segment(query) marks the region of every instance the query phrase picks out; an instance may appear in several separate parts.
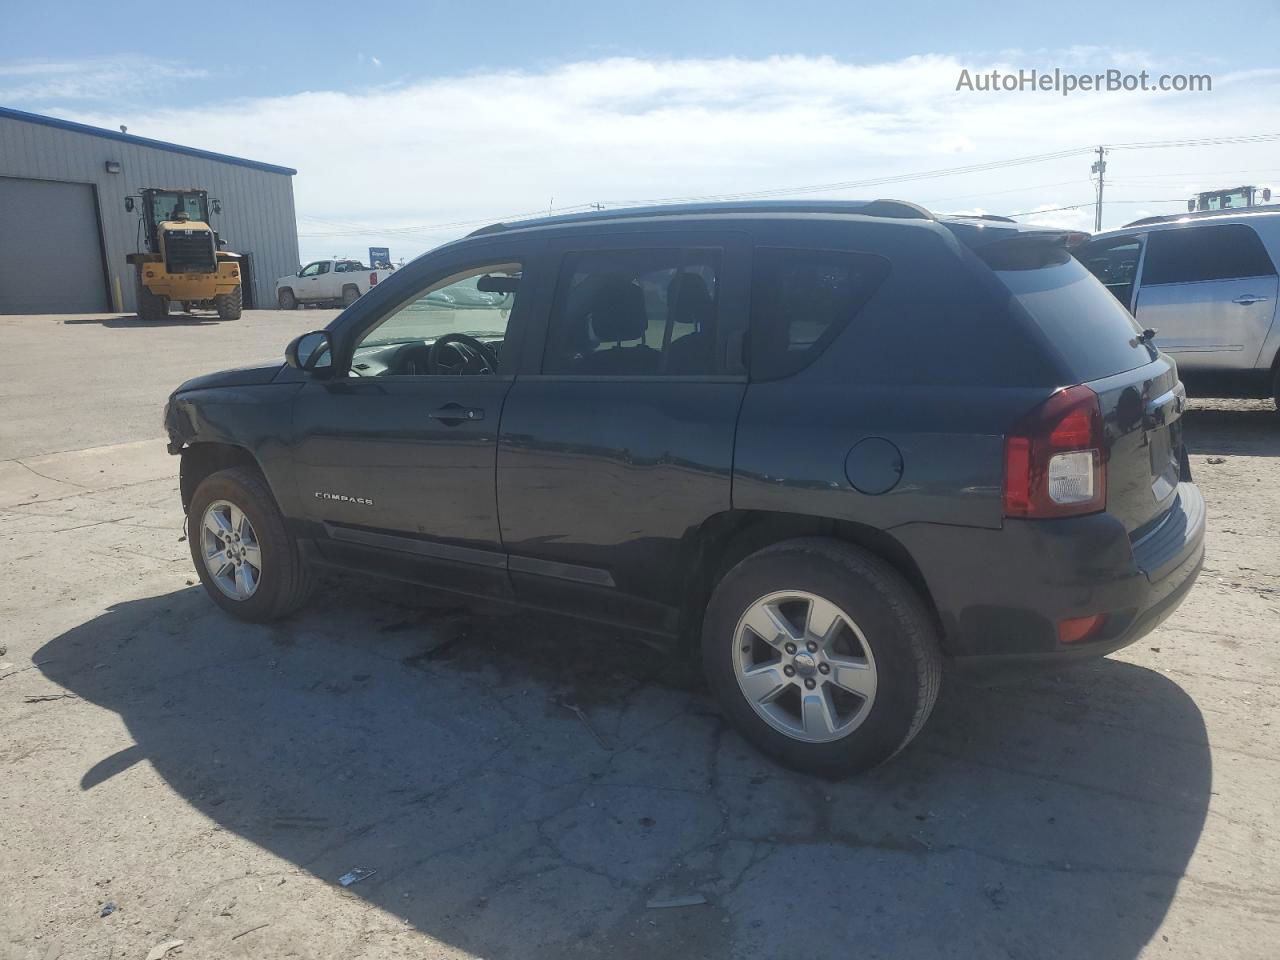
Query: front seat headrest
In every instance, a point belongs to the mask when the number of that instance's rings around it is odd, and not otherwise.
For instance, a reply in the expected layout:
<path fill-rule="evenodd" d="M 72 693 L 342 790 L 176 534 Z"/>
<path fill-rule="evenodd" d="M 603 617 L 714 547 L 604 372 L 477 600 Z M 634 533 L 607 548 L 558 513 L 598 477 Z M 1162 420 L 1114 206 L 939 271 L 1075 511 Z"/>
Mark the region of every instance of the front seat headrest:
<path fill-rule="evenodd" d="M 678 273 L 668 286 L 667 300 L 670 318 L 674 324 L 693 324 L 700 326 L 712 324 L 714 318 L 714 302 L 705 282 L 699 275 L 691 273 Z"/>
<path fill-rule="evenodd" d="M 647 332 L 648 320 L 643 291 L 631 276 L 617 275 L 608 278 L 594 296 L 590 313 L 591 329 L 599 342 L 617 342 L 642 339 Z"/>

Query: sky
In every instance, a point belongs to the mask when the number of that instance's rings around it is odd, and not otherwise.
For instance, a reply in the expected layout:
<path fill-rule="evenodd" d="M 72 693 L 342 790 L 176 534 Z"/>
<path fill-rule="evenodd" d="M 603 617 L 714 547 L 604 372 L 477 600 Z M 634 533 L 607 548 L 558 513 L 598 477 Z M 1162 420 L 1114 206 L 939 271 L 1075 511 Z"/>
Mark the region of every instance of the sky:
<path fill-rule="evenodd" d="M 369 244 L 390 246 L 394 260 L 416 255 L 486 222 L 598 203 L 609 207 L 672 199 L 750 195 L 912 200 L 939 212 L 989 212 L 1082 229 L 1093 228 L 1092 146 L 1280 134 L 1280 3 L 1268 2 L 988 4 L 790 0 L 786 3 L 489 3 L 381 2 L 364 5 L 284 2 L 222 8 L 231 18 L 165 25 L 150 3 L 10 4 L 0 38 L 0 105 L 46 114 L 294 167 L 301 257 L 363 256 Z M 1280 186 L 1280 141 L 1110 150 L 1102 225 L 1115 227 L 1145 214 L 1177 212 L 1197 190 L 1258 183 Z M 1199 92 L 1085 92 L 956 90 L 962 74 L 1055 69 L 1078 73 L 1209 74 L 1213 89 Z M 861 181 L 1048 155 L 1062 156 L 895 183 L 856 185 Z"/>

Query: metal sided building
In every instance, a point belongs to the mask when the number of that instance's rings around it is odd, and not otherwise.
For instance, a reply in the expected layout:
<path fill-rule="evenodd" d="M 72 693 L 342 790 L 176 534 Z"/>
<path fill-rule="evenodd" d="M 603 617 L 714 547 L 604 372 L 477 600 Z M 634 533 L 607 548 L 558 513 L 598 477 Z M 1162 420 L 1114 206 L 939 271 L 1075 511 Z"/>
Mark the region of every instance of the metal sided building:
<path fill-rule="evenodd" d="M 212 215 L 212 226 L 226 242 L 226 250 L 243 255 L 242 280 L 246 308 L 274 308 L 274 280 L 297 270 L 299 262 L 292 169 L 0 107 L 0 314 L 130 312 L 136 309 L 134 273 L 125 256 L 142 248 L 138 211 L 126 212 L 124 199 L 146 187 L 202 188 L 221 201 L 221 214 Z"/>

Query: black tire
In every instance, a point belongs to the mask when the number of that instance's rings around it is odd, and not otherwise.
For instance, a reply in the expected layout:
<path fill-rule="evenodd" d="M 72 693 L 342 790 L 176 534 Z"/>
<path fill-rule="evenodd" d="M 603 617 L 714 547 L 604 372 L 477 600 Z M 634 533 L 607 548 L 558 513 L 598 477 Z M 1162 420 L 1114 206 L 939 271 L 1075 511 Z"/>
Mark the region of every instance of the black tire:
<path fill-rule="evenodd" d="M 341 302 L 343 307 L 348 307 L 355 303 L 361 295 L 359 289 L 353 285 L 348 285 L 343 287 Z"/>
<path fill-rule="evenodd" d="M 140 265 L 135 272 L 137 312 L 139 319 L 145 322 L 157 322 L 166 319 L 169 313 L 169 299 L 165 296 L 152 293 L 145 285 L 142 280 L 142 269 Z"/>
<path fill-rule="evenodd" d="M 297 610 L 306 603 L 312 588 L 312 574 L 302 558 L 296 542 L 286 531 L 282 515 L 262 475 L 253 469 L 238 467 L 216 472 L 205 478 L 197 487 L 188 509 L 187 526 L 188 541 L 194 565 L 210 598 L 227 613 L 242 620 L 260 623 L 276 620 Z M 215 583 L 204 561 L 202 530 L 204 516 L 209 504 L 219 500 L 227 501 L 242 510 L 252 525 L 261 551 L 261 575 L 256 590 L 246 600 L 236 600 L 226 595 Z"/>
<path fill-rule="evenodd" d="M 219 294 L 215 296 L 215 308 L 220 320 L 227 321 L 240 319 L 243 311 L 243 295 L 241 286 L 237 285 L 233 291 L 225 294 Z"/>
<path fill-rule="evenodd" d="M 298 306 L 298 302 L 293 292 L 290 288 L 284 288 L 278 291 L 278 305 L 281 310 L 295 310 Z"/>
<path fill-rule="evenodd" d="M 925 600 L 895 569 L 869 552 L 833 539 L 813 538 L 782 542 L 746 557 L 725 575 L 716 586 L 705 614 L 702 638 L 703 667 L 709 683 L 728 719 L 749 742 L 787 767 L 835 779 L 867 770 L 891 758 L 908 744 L 922 728 L 936 700 L 941 682 L 942 664 L 936 625 Z M 739 686 L 735 664 L 738 625 L 749 608 L 760 599 L 781 591 L 801 591 L 830 601 L 850 616 L 861 632 L 876 666 L 877 686 L 864 719 L 849 734 L 826 742 L 809 742 L 786 734 L 760 717 Z"/>

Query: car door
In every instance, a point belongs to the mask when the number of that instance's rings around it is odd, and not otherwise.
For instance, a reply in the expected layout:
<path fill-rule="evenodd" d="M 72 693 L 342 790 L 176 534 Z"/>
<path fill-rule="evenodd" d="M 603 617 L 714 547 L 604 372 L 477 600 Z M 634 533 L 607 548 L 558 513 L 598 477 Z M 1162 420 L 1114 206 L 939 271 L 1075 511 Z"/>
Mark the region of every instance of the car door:
<path fill-rule="evenodd" d="M 335 375 L 306 382 L 295 401 L 293 455 L 299 492 L 320 552 L 331 559 L 485 595 L 507 595 L 509 590 L 498 522 L 494 476 L 498 428 L 505 399 L 512 384 L 526 304 L 528 247 L 509 245 L 438 256 L 397 274 L 364 309 L 353 308 L 351 321 L 334 332 Z M 450 291 L 473 287 L 479 276 L 503 288 L 460 306 Z M 496 354 L 492 363 L 471 345 L 432 347 L 446 333 L 480 341 Z"/>
<path fill-rule="evenodd" d="M 314 289 L 314 284 L 322 262 L 314 262 L 307 265 L 300 270 L 290 285 L 293 289 L 295 297 L 299 301 L 313 299 L 315 294 L 308 292 Z"/>
<path fill-rule="evenodd" d="M 334 295 L 331 291 L 335 277 L 332 273 L 332 261 L 322 261 L 315 264 L 316 272 L 306 282 L 304 298 L 311 301 L 332 299 Z"/>
<path fill-rule="evenodd" d="M 1278 289 L 1276 269 L 1256 232 L 1244 223 L 1177 227 L 1150 232 L 1141 271 L 1135 315 L 1141 325 L 1158 330 L 1157 344 L 1187 370 L 1228 370 L 1253 369 L 1273 320 Z"/>
<path fill-rule="evenodd" d="M 1076 251 L 1076 256 L 1086 268 L 1096 276 L 1126 309 L 1133 311 L 1137 277 L 1143 251 L 1144 235 L 1136 234 L 1113 237 L 1088 243 Z"/>
<path fill-rule="evenodd" d="M 685 587 L 680 571 L 689 567 L 694 533 L 711 516 L 730 509 L 734 427 L 747 380 L 741 364 L 742 325 L 745 315 L 746 244 L 734 233 L 596 235 L 552 245 L 547 258 L 557 265 L 555 284 L 545 284 L 546 308 L 537 312 L 543 328 L 529 338 L 524 366 L 504 409 L 498 454 L 498 491 L 502 536 L 514 590 L 525 601 L 571 608 L 587 616 L 659 631 L 669 628 Z"/>

